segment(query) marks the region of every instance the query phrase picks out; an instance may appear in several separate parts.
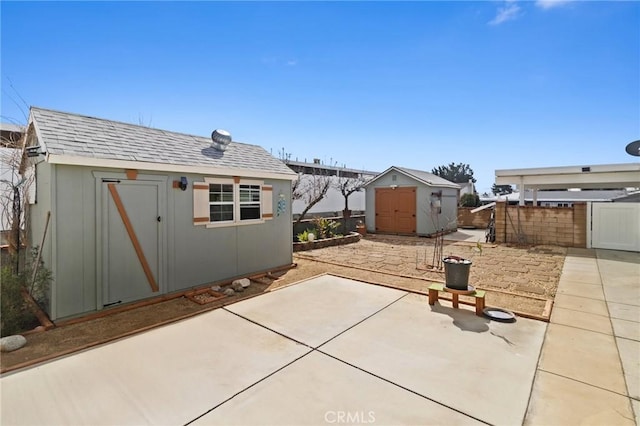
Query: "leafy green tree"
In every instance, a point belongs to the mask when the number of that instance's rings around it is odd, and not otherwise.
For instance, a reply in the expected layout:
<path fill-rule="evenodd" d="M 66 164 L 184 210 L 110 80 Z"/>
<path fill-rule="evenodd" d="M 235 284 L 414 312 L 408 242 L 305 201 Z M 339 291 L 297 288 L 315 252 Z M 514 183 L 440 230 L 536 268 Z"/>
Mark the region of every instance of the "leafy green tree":
<path fill-rule="evenodd" d="M 476 183 L 476 180 L 473 176 L 473 171 L 468 164 L 459 163 L 455 164 L 453 162 L 446 166 L 440 166 L 432 169 L 432 173 L 447 180 L 451 182 L 458 183 L 466 183 L 470 180 L 474 183 Z"/>
<path fill-rule="evenodd" d="M 513 193 L 513 189 L 511 185 L 497 185 L 494 183 L 491 189 L 491 190 L 494 195 L 505 194 L 509 194 Z"/>
<path fill-rule="evenodd" d="M 476 207 L 480 206 L 480 199 L 478 195 L 474 194 L 467 193 L 462 195 L 460 199 L 460 205 L 463 207 Z"/>

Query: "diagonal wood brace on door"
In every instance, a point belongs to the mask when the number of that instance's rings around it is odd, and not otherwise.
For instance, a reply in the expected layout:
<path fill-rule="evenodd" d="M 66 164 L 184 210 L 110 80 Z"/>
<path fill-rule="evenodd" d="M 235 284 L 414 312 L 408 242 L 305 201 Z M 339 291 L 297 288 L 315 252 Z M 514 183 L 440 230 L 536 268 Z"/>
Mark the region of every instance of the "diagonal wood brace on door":
<path fill-rule="evenodd" d="M 114 183 L 109 183 L 108 185 L 109 191 L 113 199 L 131 241 L 133 245 L 138 258 L 153 292 L 158 292 L 159 288 L 147 261 L 142 248 L 136 235 L 127 213 Z"/>

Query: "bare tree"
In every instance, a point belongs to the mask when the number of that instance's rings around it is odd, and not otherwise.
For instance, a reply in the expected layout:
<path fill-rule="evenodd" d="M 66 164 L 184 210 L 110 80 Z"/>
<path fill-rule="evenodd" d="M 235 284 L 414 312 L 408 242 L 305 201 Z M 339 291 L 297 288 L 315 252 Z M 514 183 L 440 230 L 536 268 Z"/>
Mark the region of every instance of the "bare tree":
<path fill-rule="evenodd" d="M 349 176 L 345 176 L 340 174 L 333 184 L 334 188 L 340 191 L 343 196 L 345 201 L 345 205 L 343 213 L 344 217 L 348 217 L 350 215 L 350 211 L 348 205 L 348 200 L 350 195 L 361 190 L 369 179 L 361 174 L 356 177 Z"/>
<path fill-rule="evenodd" d="M 24 173 L 21 168 L 23 160 L 22 146 L 24 139 L 24 135 L 12 132 L 8 137 L 3 136 L 0 151 L 0 222 L 3 231 L 9 231 L 7 237 L 10 253 L 18 255 L 25 239 L 26 225 L 26 211 L 29 201 L 29 189 L 33 182 L 33 175 L 29 173 Z"/>
<path fill-rule="evenodd" d="M 321 170 L 315 169 L 313 174 L 308 174 L 298 173 L 298 179 L 293 183 L 292 190 L 292 200 L 302 200 L 306 206 L 295 222 L 297 224 L 301 222 L 310 209 L 324 198 L 331 185 L 330 175 L 324 174 Z"/>

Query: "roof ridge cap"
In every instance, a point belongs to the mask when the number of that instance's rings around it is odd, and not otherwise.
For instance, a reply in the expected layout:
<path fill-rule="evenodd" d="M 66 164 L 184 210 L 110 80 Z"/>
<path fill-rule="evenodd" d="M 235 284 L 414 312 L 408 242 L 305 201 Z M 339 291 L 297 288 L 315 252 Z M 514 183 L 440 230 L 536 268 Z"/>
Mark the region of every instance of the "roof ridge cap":
<path fill-rule="evenodd" d="M 121 121 L 98 117 L 91 116 L 83 114 L 56 110 L 48 108 L 44 108 L 35 106 L 31 106 L 30 109 L 35 110 L 47 111 L 53 113 L 69 115 L 96 120 L 103 122 L 114 123 L 128 126 L 142 129 L 146 129 L 163 132 L 180 135 L 187 136 L 195 138 L 200 138 L 207 139 L 206 136 L 195 135 L 190 133 L 180 132 L 154 127 L 147 126 L 124 122 L 125 121 Z M 260 145 L 241 142 L 236 141 L 232 139 L 232 143 L 247 145 L 256 146 L 260 147 Z"/>

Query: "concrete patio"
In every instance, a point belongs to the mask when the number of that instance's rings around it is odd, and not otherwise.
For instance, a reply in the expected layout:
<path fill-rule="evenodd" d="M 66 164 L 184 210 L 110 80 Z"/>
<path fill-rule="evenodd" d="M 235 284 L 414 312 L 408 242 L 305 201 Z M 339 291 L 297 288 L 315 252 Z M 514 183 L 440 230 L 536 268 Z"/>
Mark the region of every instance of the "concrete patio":
<path fill-rule="evenodd" d="M 456 310 L 446 306 L 429 306 L 425 297 L 401 291 L 325 275 L 177 323 L 2 377 L 2 424 L 186 424 L 194 421 L 198 424 L 323 424 L 349 418 L 351 423 L 404 424 L 520 424 L 524 418 L 546 324 L 525 318 L 511 324 L 490 322 L 465 309 Z"/>
<path fill-rule="evenodd" d="M 306 281 L 176 323 L 63 358 L 6 375 L 0 379 L 1 424 L 345 424 L 588 424 L 633 425 L 639 409 L 640 377 L 640 260 L 637 253 L 571 249 L 566 259 L 550 324 L 521 318 L 514 323 L 497 323 L 474 315 L 468 308 L 453 310 L 447 301 L 429 307 L 424 296 L 327 275 Z"/>
<path fill-rule="evenodd" d="M 570 249 L 565 260 L 553 311 L 543 347 L 525 425 L 574 424 L 638 425 L 640 389 L 640 257 L 638 253 L 603 250 L 590 250 Z"/>

